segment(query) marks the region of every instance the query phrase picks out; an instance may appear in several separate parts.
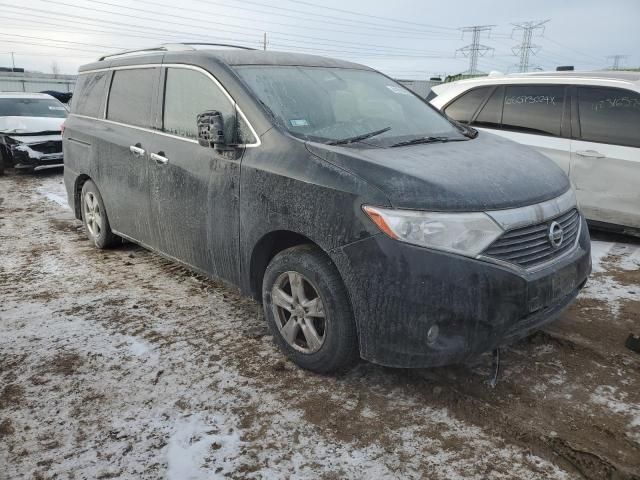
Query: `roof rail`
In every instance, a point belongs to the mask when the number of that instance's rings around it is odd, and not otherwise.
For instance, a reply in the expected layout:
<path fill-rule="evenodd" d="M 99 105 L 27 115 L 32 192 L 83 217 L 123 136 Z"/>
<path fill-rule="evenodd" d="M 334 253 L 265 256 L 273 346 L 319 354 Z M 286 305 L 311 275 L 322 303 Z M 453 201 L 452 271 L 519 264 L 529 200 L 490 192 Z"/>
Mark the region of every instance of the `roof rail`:
<path fill-rule="evenodd" d="M 98 61 L 103 61 L 110 58 L 138 53 L 148 53 L 172 51 L 198 50 L 193 47 L 197 45 L 208 46 L 216 46 L 249 50 L 255 50 L 255 48 L 237 45 L 220 43 L 189 42 L 188 42 L 182 42 L 178 43 L 168 43 L 159 45 L 159 46 L 140 49 L 128 50 L 106 55 L 99 58 Z"/>

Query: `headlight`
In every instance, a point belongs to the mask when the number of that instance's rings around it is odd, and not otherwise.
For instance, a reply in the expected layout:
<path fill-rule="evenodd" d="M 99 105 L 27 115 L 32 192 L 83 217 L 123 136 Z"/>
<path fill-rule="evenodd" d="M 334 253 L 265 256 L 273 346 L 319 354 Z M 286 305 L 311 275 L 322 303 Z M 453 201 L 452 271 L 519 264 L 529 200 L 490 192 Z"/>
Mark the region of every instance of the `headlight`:
<path fill-rule="evenodd" d="M 504 232 L 488 215 L 480 212 L 462 213 L 447 213 L 391 209 L 368 206 L 363 206 L 364 211 L 383 232 L 392 238 L 412 244 L 456 253 L 467 256 L 476 257 Z"/>

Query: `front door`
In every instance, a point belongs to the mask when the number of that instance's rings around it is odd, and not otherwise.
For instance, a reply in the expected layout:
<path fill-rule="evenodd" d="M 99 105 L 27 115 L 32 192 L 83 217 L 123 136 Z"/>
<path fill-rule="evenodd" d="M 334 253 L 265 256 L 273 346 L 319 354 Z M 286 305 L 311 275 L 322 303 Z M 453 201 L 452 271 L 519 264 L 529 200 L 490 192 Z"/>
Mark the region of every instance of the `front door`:
<path fill-rule="evenodd" d="M 244 149 L 239 148 L 223 152 L 198 145 L 196 116 L 206 110 L 218 110 L 224 115 L 225 135 L 229 142 L 233 141 L 235 128 L 235 105 L 207 73 L 193 68 L 175 66 L 163 69 L 164 95 L 160 129 L 162 133 L 156 134 L 149 151 L 150 185 L 151 204 L 157 235 L 152 246 L 174 258 L 211 275 L 237 283 L 239 276 L 239 192 L 240 160 Z"/>
<path fill-rule="evenodd" d="M 623 89 L 600 87 L 577 87 L 578 102 L 579 134 L 577 139 L 572 140 L 571 147 L 572 162 L 571 176 L 580 206 L 588 219 L 614 224 L 640 228 L 640 94 Z"/>

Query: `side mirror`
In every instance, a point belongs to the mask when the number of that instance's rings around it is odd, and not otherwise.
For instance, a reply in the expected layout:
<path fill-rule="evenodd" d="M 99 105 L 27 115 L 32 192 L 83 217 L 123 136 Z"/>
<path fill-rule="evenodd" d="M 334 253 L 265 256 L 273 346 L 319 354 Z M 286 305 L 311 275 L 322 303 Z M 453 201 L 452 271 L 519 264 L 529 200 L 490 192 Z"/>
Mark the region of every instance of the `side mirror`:
<path fill-rule="evenodd" d="M 224 149 L 226 146 L 226 141 L 224 133 L 224 120 L 221 112 L 212 110 L 197 114 L 198 139 L 198 143 L 202 146 L 219 149 Z"/>

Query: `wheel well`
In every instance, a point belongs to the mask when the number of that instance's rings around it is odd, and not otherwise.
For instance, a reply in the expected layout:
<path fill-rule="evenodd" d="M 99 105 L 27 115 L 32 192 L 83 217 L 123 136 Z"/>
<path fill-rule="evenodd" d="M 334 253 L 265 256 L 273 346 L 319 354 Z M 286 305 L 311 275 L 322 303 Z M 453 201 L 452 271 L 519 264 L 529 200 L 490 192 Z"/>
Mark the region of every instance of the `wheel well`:
<path fill-rule="evenodd" d="M 251 296 L 258 301 L 262 301 L 262 282 L 264 274 L 269 263 L 278 253 L 288 248 L 299 245 L 308 244 L 312 244 L 317 246 L 317 244 L 307 237 L 297 233 L 289 231 L 275 231 L 264 236 L 255 246 L 252 253 L 250 264 L 250 282 Z"/>
<path fill-rule="evenodd" d="M 86 181 L 91 179 L 88 175 L 82 174 L 77 177 L 75 184 L 74 193 L 74 213 L 76 218 L 80 220 L 82 219 L 81 208 L 81 194 L 83 186 L 86 182 Z"/>

